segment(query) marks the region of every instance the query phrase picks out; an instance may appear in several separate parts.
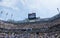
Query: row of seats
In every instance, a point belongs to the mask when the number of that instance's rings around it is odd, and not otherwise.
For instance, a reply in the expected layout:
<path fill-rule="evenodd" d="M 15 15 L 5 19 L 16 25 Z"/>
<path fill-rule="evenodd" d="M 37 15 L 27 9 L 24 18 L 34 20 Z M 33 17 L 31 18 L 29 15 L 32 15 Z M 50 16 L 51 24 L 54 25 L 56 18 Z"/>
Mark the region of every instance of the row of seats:
<path fill-rule="evenodd" d="M 13 34 L 15 33 L 9 34 L 7 34 L 3 33 L 5 34 L 0 34 L 0 38 L 29 38 L 30 36 L 30 34 L 29 33 L 25 34 Z"/>
<path fill-rule="evenodd" d="M 10 34 L 2 33 L 4 34 L 0 34 L 0 38 L 56 38 L 56 37 L 60 38 L 60 33 L 56 33 L 58 34 L 54 33 L 56 34 L 52 33 L 48 34 L 50 33 L 21 33 L 21 34 L 9 33 Z"/>

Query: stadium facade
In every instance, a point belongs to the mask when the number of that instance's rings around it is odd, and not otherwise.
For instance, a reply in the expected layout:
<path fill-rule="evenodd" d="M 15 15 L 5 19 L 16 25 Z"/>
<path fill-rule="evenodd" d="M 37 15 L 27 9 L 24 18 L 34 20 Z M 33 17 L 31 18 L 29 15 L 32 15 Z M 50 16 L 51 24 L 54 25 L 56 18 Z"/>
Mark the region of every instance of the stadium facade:
<path fill-rule="evenodd" d="M 17 22 L 13 21 L 9 20 L 11 21 L 6 21 L 0 20 L 0 38 L 60 38 L 60 14 L 58 14 L 50 18 L 41 19 L 41 18 L 30 19 L 26 19 L 22 21 L 15 21 Z"/>

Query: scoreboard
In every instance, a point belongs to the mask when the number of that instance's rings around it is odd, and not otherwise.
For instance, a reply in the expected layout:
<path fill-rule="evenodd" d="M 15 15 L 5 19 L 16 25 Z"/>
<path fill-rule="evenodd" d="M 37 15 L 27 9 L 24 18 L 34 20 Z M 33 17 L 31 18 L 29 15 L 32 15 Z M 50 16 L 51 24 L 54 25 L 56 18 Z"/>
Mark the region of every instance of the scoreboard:
<path fill-rule="evenodd" d="M 28 18 L 29 20 L 36 19 L 36 13 L 30 13 L 32 14 L 28 14 Z"/>

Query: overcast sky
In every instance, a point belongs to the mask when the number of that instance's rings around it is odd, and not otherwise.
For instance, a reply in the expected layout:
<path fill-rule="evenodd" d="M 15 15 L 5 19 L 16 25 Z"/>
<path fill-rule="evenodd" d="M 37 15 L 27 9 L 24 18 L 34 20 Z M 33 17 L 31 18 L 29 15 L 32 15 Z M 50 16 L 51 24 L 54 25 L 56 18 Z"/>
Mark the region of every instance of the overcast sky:
<path fill-rule="evenodd" d="M 60 0 L 0 0 L 0 11 L 4 11 L 2 12 L 4 13 L 0 14 L 0 18 L 5 20 L 8 19 L 21 20 L 22 20 L 28 17 L 28 13 L 36 12 L 37 17 L 44 18 L 49 18 L 57 14 L 58 14 L 57 8 L 59 8 L 60 10 Z M 12 13 L 13 15 L 11 19 L 11 17 Z M 8 15 L 5 14 L 8 13 Z"/>

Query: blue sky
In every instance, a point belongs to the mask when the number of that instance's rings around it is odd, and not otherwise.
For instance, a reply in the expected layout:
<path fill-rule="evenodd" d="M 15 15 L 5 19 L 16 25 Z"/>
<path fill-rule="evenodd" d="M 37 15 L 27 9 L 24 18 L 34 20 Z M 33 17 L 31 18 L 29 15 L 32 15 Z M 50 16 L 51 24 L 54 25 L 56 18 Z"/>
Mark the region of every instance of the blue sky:
<path fill-rule="evenodd" d="M 0 19 L 6 20 L 9 19 L 19 20 L 23 20 L 28 17 L 28 13 L 36 12 L 37 17 L 44 18 L 49 18 L 57 14 L 58 14 L 57 8 L 59 8 L 60 10 L 60 0 L 0 0 L 0 11 L 4 11 L 2 12 L 4 13 L 0 14 Z M 13 14 L 12 18 L 11 19 L 11 14 Z M 7 17 L 6 14 L 6 13 L 8 13 Z"/>

